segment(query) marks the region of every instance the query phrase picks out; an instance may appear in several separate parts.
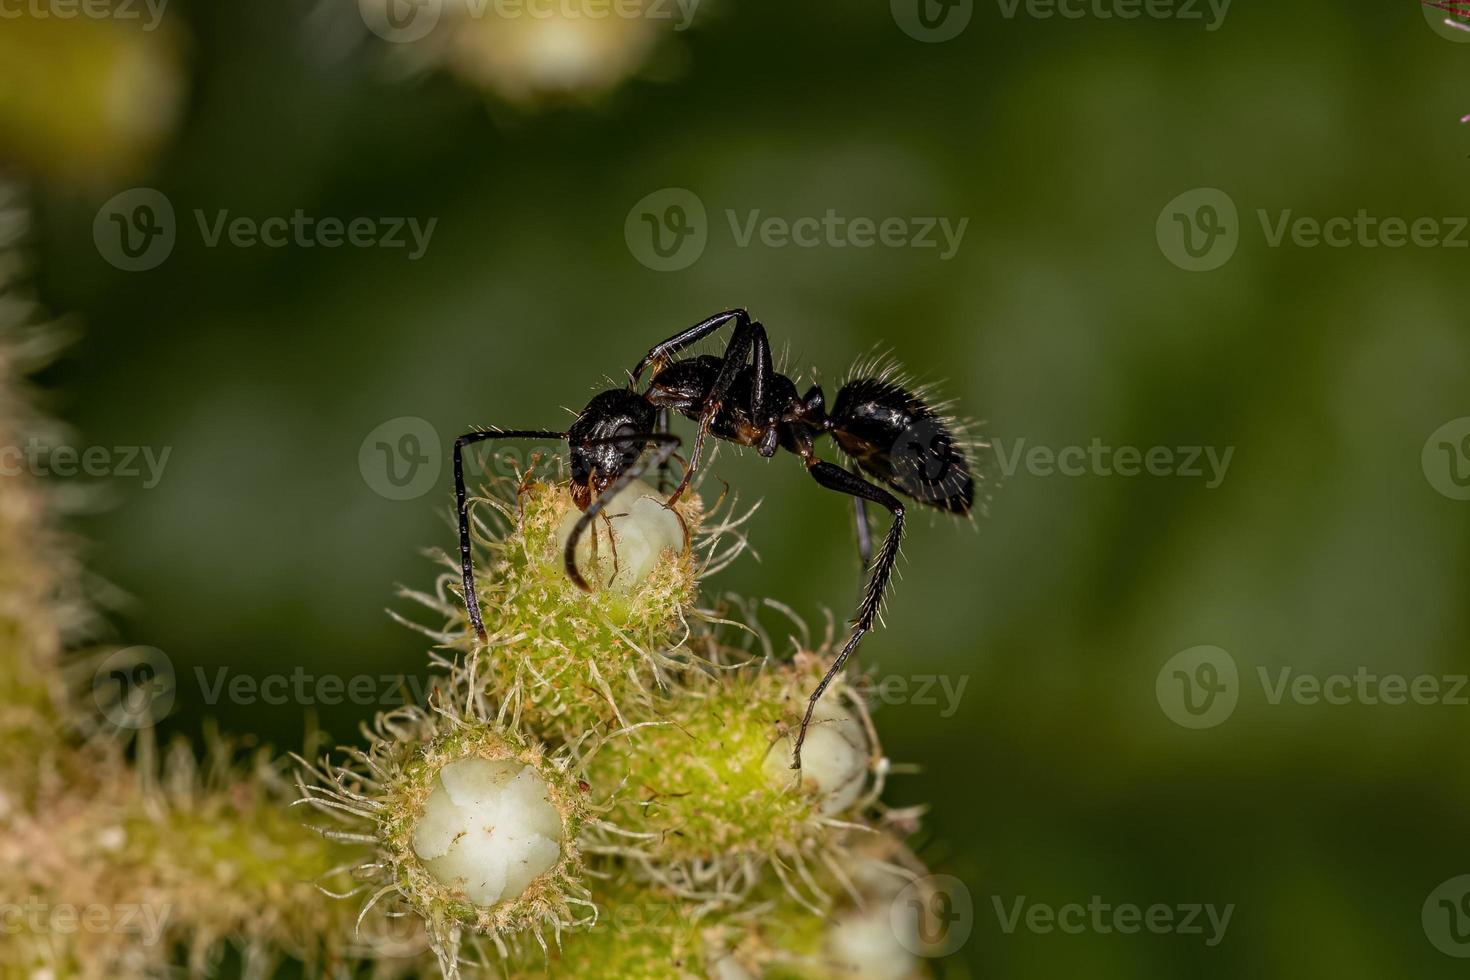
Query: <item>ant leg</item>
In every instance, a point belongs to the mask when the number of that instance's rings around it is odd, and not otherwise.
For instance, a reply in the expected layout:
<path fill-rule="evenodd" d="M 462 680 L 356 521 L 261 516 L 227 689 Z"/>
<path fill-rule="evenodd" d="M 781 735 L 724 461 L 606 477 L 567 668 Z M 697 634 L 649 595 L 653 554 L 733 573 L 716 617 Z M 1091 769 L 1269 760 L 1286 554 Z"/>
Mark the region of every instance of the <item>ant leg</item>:
<path fill-rule="evenodd" d="M 905 519 L 905 509 L 898 499 L 884 490 L 831 463 L 815 460 L 809 464 L 809 471 L 815 480 L 824 487 L 881 505 L 892 513 L 893 520 L 879 554 L 856 617 L 852 634 L 819 683 L 809 700 L 794 747 L 794 760 L 791 768 L 799 770 L 801 750 L 816 704 L 825 690 L 840 672 L 863 637 L 873 627 L 881 608 L 885 592 L 897 562 Z"/>
<path fill-rule="evenodd" d="M 769 414 L 764 403 L 767 384 L 772 371 L 768 338 L 763 324 L 746 319 L 737 327 L 725 352 L 720 371 L 702 405 L 689 466 L 669 500 L 671 504 L 677 501 L 687 488 L 701 463 L 704 444 L 711 426 L 751 352 L 755 349 L 756 355 L 752 381 L 753 402 L 752 407 L 754 418 L 762 419 Z"/>
<path fill-rule="evenodd" d="M 857 550 L 860 563 L 858 587 L 859 603 L 865 595 L 865 584 L 863 577 L 872 566 L 873 554 L 873 541 L 871 524 L 866 501 L 861 497 L 854 496 L 853 503 Z M 861 480 L 861 474 L 853 468 L 848 471 Z"/>
<path fill-rule="evenodd" d="M 702 460 L 704 446 L 709 428 L 710 421 L 713 413 L 708 417 L 702 414 L 697 427 L 694 445 L 689 463 L 686 467 L 679 483 L 668 500 L 669 505 L 675 504 L 685 491 L 690 483 Z"/>
<path fill-rule="evenodd" d="M 867 570 L 871 565 L 873 553 L 872 531 L 865 500 L 860 497 L 853 497 L 857 547 L 861 565 L 863 570 Z"/>
<path fill-rule="evenodd" d="M 656 418 L 655 432 L 660 435 L 668 435 L 670 431 L 670 411 L 666 406 L 659 408 Z M 661 494 L 668 494 L 669 472 L 669 459 L 665 459 L 658 467 L 658 477 L 657 486 Z"/>
<path fill-rule="evenodd" d="M 620 561 L 616 545 L 612 520 L 613 516 L 604 512 L 601 516 L 601 520 L 606 527 L 609 537 L 609 544 L 612 554 L 614 568 L 613 575 L 615 579 L 620 570 Z M 591 553 L 594 566 L 599 562 L 598 534 L 594 528 L 592 536 L 592 544 Z"/>
<path fill-rule="evenodd" d="M 770 382 L 775 374 L 768 335 L 761 323 L 757 322 L 751 325 L 750 330 L 752 341 L 752 375 L 750 413 L 756 425 L 766 427 L 768 438 L 761 440 L 758 450 L 763 459 L 773 457 L 779 444 L 776 429 L 776 413 L 771 402 Z"/>
<path fill-rule="evenodd" d="M 749 315 L 745 309 L 738 308 L 720 312 L 669 338 L 653 347 L 632 372 L 629 383 L 635 387 L 645 370 L 652 368 L 655 374 L 672 357 L 681 350 L 714 333 L 732 320 L 736 321 L 737 329 L 749 323 Z"/>
<path fill-rule="evenodd" d="M 650 466 L 664 463 L 681 442 L 678 436 L 670 434 L 650 433 L 619 436 L 590 441 L 588 445 L 654 441 L 660 444 L 651 457 L 644 457 L 636 461 L 613 481 L 584 512 L 572 529 L 564 551 L 564 564 L 568 576 L 578 588 L 588 592 L 594 591 L 576 566 L 576 548 L 587 529 L 613 498 L 632 482 L 640 477 Z"/>
<path fill-rule="evenodd" d="M 494 439 L 567 439 L 567 433 L 544 430 L 510 430 L 506 431 L 476 431 L 460 436 L 453 446 L 453 460 L 464 601 L 471 624 L 482 645 L 487 639 L 480 612 L 474 580 L 471 551 L 471 540 L 462 457 L 463 447 L 483 441 Z"/>

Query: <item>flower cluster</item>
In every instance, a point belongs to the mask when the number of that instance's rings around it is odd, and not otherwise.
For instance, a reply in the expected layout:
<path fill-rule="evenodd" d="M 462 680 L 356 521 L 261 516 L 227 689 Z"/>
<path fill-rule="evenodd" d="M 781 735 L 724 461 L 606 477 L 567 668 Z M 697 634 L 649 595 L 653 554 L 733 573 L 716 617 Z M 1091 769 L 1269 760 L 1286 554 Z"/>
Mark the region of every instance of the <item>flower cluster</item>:
<path fill-rule="evenodd" d="M 585 578 L 602 586 L 586 594 L 565 576 L 562 554 L 577 513 L 561 484 L 525 478 L 505 481 L 476 502 L 486 518 L 475 523 L 479 591 L 488 640 L 478 643 L 464 613 L 451 560 L 433 591 L 402 593 L 434 613 L 435 660 L 444 672 L 428 704 L 381 716 L 366 748 L 306 766 L 302 802 L 336 819 L 322 833 L 364 847 L 355 875 L 367 910 L 424 923 L 424 938 L 448 977 L 469 971 L 520 976 L 908 977 L 922 974 L 915 924 L 890 915 L 890 899 L 924 872 L 901 838 L 915 827 L 913 811 L 889 811 L 879 802 L 888 765 L 860 696 L 839 681 L 818 706 L 799 772 L 790 769 L 792 736 L 829 652 L 831 637 L 814 646 L 800 626 L 794 656 L 780 656 L 751 606 L 700 607 L 698 584 L 742 550 L 741 520 L 692 496 L 671 507 L 654 487 L 638 481 L 625 490 L 578 554 Z"/>

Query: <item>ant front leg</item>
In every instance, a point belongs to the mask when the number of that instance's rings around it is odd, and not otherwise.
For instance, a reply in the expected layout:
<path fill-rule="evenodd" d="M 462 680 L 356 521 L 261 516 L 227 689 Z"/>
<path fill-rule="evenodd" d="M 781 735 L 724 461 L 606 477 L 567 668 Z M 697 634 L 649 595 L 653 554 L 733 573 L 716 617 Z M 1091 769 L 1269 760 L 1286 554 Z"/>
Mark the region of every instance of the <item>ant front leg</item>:
<path fill-rule="evenodd" d="M 822 461 L 814 461 L 809 464 L 809 472 L 821 486 L 884 506 L 893 514 L 893 520 L 879 554 L 856 617 L 852 634 L 819 683 L 809 700 L 794 747 L 793 769 L 801 769 L 801 750 L 816 704 L 828 686 L 838 675 L 866 633 L 871 630 L 878 616 L 886 590 L 897 562 L 905 520 L 905 511 L 901 502 L 891 494 L 836 465 Z"/>
<path fill-rule="evenodd" d="M 481 644 L 488 640 L 480 612 L 474 579 L 471 548 L 471 537 L 462 456 L 464 447 L 483 441 L 497 439 L 547 439 L 566 440 L 567 433 L 544 430 L 511 430 L 507 431 L 476 431 L 460 436 L 453 446 L 453 460 L 464 601 L 471 624 Z"/>
<path fill-rule="evenodd" d="M 573 527 L 564 550 L 564 562 L 566 573 L 576 586 L 586 592 L 594 591 L 576 565 L 576 549 L 583 535 L 612 500 L 625 488 L 644 473 L 652 465 L 663 465 L 681 442 L 678 436 L 665 433 L 648 433 L 612 437 L 590 441 L 588 445 L 656 442 L 660 444 L 652 456 L 639 459 L 620 474 L 591 504 Z M 672 500 L 663 506 L 671 508 Z"/>
<path fill-rule="evenodd" d="M 694 446 L 689 463 L 679 484 L 670 498 L 670 503 L 677 501 L 689 485 L 701 463 L 704 444 L 714 420 L 752 352 L 755 356 L 751 385 L 750 417 L 761 425 L 767 424 L 771 415 L 767 394 L 771 377 L 774 372 L 768 337 L 762 323 L 747 320 L 737 327 L 725 352 L 719 373 L 703 401 L 697 426 Z M 767 456 L 775 452 L 774 442 L 768 452 L 762 448 L 762 455 Z"/>
<path fill-rule="evenodd" d="M 749 323 L 749 313 L 741 307 L 718 313 L 652 347 L 631 373 L 630 385 L 636 386 L 644 372 L 651 369 L 654 375 L 673 357 L 682 350 L 714 333 L 733 320 L 738 331 Z"/>

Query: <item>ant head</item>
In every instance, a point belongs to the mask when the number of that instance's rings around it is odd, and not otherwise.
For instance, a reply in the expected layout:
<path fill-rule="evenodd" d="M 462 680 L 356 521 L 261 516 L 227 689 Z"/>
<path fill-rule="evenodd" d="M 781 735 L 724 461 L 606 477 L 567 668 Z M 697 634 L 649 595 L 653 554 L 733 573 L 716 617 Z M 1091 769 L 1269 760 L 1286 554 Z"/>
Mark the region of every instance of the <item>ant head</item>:
<path fill-rule="evenodd" d="M 568 438 L 572 497 L 578 508 L 584 510 L 630 467 L 634 465 L 646 447 L 656 414 L 654 407 L 642 396 L 624 389 L 614 389 L 600 394 L 592 400 L 569 429 Z"/>
<path fill-rule="evenodd" d="M 571 494 L 578 509 L 584 511 L 637 459 L 640 449 L 622 450 L 617 444 L 581 444 L 573 443 L 570 452 Z M 634 441 L 630 439 L 627 445 L 631 446 Z"/>

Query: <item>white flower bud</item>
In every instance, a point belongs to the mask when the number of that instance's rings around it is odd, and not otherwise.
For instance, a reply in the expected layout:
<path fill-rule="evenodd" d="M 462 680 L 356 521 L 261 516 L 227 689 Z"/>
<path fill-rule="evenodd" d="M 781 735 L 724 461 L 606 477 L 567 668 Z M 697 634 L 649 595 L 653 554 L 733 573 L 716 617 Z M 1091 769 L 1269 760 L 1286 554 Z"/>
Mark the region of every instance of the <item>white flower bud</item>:
<path fill-rule="evenodd" d="M 833 966 L 837 967 L 841 976 L 855 980 L 904 980 L 915 975 L 916 960 L 895 932 L 886 909 L 874 909 L 866 912 L 844 916 L 831 927 L 826 939 L 827 951 Z"/>
<path fill-rule="evenodd" d="M 610 501 L 603 513 L 611 520 L 614 541 L 609 542 L 606 522 L 599 516 L 582 537 L 577 550 L 577 565 L 588 581 L 621 591 L 629 591 L 651 573 L 665 550 L 670 549 L 681 555 L 685 546 L 685 531 L 679 516 L 666 506 L 656 488 L 641 479 L 632 482 Z M 565 517 L 559 530 L 558 541 L 563 548 L 582 513 L 573 508 Z M 592 549 L 594 532 L 596 532 L 600 574 L 593 572 Z"/>
<path fill-rule="evenodd" d="M 862 795 L 870 769 L 870 750 L 863 724 L 855 714 L 840 703 L 834 692 L 830 692 L 816 705 L 802 750 L 801 782 L 804 787 L 815 791 L 820 799 L 820 811 L 827 815 L 837 814 L 849 808 Z M 773 780 L 783 784 L 789 783 L 795 774 L 791 769 L 791 736 L 787 735 L 777 744 L 766 758 L 767 772 Z"/>
<path fill-rule="evenodd" d="M 445 885 L 458 890 L 475 906 L 486 907 L 519 898 L 534 879 L 553 868 L 561 856 L 564 834 L 562 817 L 547 800 L 547 784 L 533 768 L 517 761 L 470 758 L 448 763 L 441 770 L 413 834 L 412 847 L 426 869 Z"/>

